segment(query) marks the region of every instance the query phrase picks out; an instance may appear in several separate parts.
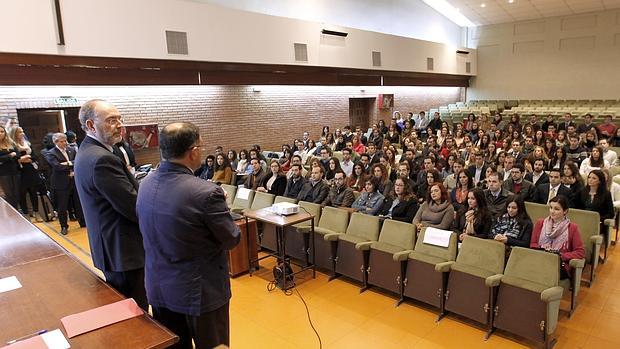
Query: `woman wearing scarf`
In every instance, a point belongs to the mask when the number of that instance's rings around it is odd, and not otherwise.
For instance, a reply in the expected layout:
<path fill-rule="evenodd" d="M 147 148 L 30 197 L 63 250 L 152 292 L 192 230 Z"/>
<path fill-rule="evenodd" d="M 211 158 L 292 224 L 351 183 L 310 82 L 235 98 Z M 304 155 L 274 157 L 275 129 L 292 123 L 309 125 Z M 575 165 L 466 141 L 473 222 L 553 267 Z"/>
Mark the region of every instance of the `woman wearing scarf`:
<path fill-rule="evenodd" d="M 426 197 L 426 201 L 421 205 L 414 218 L 413 223 L 416 228 L 416 232 L 419 233 L 423 227 L 432 227 L 440 229 L 450 229 L 452 222 L 454 219 L 454 209 L 451 203 L 446 188 L 440 183 L 432 183 Z"/>
<path fill-rule="evenodd" d="M 549 201 L 549 217 L 538 220 L 533 228 L 530 248 L 540 248 L 552 252 L 556 252 L 560 254 L 563 267 L 559 270 L 561 279 L 570 278 L 571 272 L 568 261 L 572 259 L 580 259 L 585 257 L 585 251 L 581 240 L 578 226 L 570 221 L 567 216 L 569 206 L 566 198 L 560 195 L 555 197 Z"/>

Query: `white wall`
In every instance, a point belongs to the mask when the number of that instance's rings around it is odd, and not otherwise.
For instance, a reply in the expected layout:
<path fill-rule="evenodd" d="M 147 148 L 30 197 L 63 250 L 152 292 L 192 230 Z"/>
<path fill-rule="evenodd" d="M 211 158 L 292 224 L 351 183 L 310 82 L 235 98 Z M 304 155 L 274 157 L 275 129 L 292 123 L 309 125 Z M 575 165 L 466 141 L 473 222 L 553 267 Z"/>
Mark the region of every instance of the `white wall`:
<path fill-rule="evenodd" d="M 2 1 L 0 6 L 0 52 L 12 52 L 90 56 L 145 58 L 278 64 L 300 64 L 294 61 L 293 42 L 306 43 L 308 47 L 309 65 L 372 69 L 371 51 L 382 51 L 382 70 L 426 72 L 426 57 L 435 57 L 435 73 L 465 74 L 465 59 L 472 61 L 472 75 L 476 72 L 475 53 L 466 58 L 457 57 L 454 46 L 348 28 L 341 28 L 350 34 L 343 41 L 319 34 L 324 24 L 242 11 L 194 1 L 176 0 L 61 0 L 66 43 L 64 47 L 57 46 L 51 0 L 22 0 L 17 1 Z M 170 55 L 166 53 L 165 30 L 188 31 L 189 56 Z"/>
<path fill-rule="evenodd" d="M 459 46 L 463 44 L 461 34 L 462 29 L 457 25 L 430 7 L 420 0 L 336 0 L 221 0 L 193 0 L 195 1 L 214 4 L 247 11 L 336 25 L 400 36 L 443 43 L 454 46 Z"/>
<path fill-rule="evenodd" d="M 541 20 L 503 24 L 480 27 L 469 31 L 470 46 L 478 48 L 478 73 L 467 92 L 467 99 L 620 99 L 620 10 L 602 12 L 550 18 Z"/>

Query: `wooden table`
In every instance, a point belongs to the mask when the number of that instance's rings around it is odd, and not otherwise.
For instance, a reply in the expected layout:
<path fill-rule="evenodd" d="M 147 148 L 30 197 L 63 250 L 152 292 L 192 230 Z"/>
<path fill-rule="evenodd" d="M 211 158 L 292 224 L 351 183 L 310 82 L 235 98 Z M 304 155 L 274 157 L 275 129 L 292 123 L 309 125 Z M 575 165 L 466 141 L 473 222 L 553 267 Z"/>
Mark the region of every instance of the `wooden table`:
<path fill-rule="evenodd" d="M 0 198 L 0 217 L 2 224 L 0 228 L 0 278 L 16 276 L 22 285 L 21 289 L 0 293 L 0 346 L 11 340 L 42 330 L 61 329 L 66 334 L 60 321 L 62 317 L 112 303 L 124 299 L 118 292 L 106 284 L 76 259 L 25 219 L 4 201 Z M 146 315 L 126 320 L 67 340 L 73 348 L 164 348 L 178 342 L 177 336 L 145 314 Z"/>
<path fill-rule="evenodd" d="M 251 220 L 239 219 L 235 221 L 241 232 L 241 236 L 239 244 L 233 249 L 228 251 L 229 272 L 232 277 L 235 277 L 250 271 L 250 261 L 258 261 L 257 232 L 257 225 L 255 220 Z M 252 269 L 257 266 L 258 262 L 252 263 Z"/>
<path fill-rule="evenodd" d="M 278 265 L 282 265 L 286 260 L 286 240 L 285 227 L 311 220 L 312 247 L 312 262 L 308 265 L 299 265 L 302 269 L 293 273 L 293 275 L 304 271 L 311 268 L 313 271 L 313 278 L 316 278 L 315 252 L 314 248 L 315 244 L 314 216 L 305 211 L 290 215 L 279 215 L 272 212 L 271 207 L 267 207 L 259 210 L 247 210 L 243 213 L 247 222 L 252 219 L 275 225 L 276 229 L 277 250 L 275 254 L 268 254 L 265 256 L 254 260 L 248 253 L 249 262 L 252 266 L 255 260 L 257 262 L 263 258 L 276 257 Z M 287 278 L 287 273 L 286 268 L 282 268 L 282 279 L 281 283 L 276 282 L 279 280 L 274 280 L 277 287 L 285 291 L 295 286 L 286 282 Z M 250 269 L 250 275 L 252 275 L 252 269 Z"/>

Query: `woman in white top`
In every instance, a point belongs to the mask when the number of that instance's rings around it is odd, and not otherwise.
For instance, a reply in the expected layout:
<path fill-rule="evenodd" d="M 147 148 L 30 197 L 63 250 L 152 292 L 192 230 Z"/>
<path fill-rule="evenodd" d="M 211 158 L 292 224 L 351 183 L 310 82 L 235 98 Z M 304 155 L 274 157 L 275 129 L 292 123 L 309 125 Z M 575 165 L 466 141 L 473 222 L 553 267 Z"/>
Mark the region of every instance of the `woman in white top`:
<path fill-rule="evenodd" d="M 620 209 L 620 185 L 610 178 L 610 175 L 608 169 L 603 169 L 602 172 L 604 173 L 607 185 L 612 197 L 613 205 L 616 210 Z M 618 175 L 613 177 L 615 178 L 619 176 Z"/>
<path fill-rule="evenodd" d="M 579 171 L 581 175 L 586 176 L 593 170 L 597 169 L 601 170 L 610 167 L 609 163 L 603 158 L 603 152 L 601 146 L 593 147 L 590 157 L 583 160 L 580 166 L 580 170 Z"/>

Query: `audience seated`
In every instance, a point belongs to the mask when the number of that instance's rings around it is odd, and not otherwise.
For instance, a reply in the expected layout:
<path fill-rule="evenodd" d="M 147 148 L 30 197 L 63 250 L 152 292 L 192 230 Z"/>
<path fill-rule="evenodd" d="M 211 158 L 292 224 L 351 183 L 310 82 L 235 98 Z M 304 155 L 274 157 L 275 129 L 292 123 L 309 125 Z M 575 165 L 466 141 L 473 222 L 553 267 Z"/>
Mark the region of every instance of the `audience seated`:
<path fill-rule="evenodd" d="M 318 164 L 319 165 L 312 168 L 311 173 L 309 180 L 304 183 L 297 197 L 297 201 L 303 201 L 320 204 L 325 200 L 329 192 L 329 185 L 323 179 L 324 171 L 322 167 Z"/>
<path fill-rule="evenodd" d="M 380 210 L 383 205 L 385 197 L 377 190 L 380 184 L 380 179 L 377 177 L 371 177 L 365 181 L 365 191 L 361 193 L 360 197 L 350 206 L 358 212 L 371 215 L 378 215 Z"/>
<path fill-rule="evenodd" d="M 508 249 L 514 246 L 529 247 L 533 227 L 532 222 L 526 210 L 523 199 L 517 196 L 514 196 L 507 199 L 506 212 L 494 221 L 490 231 L 489 238 L 499 241 L 505 244 Z"/>
<path fill-rule="evenodd" d="M 381 210 L 381 215 L 385 218 L 411 223 L 419 208 L 418 201 L 414 193 L 411 184 L 411 180 L 406 176 L 400 176 L 395 180 L 392 193 L 386 198 L 382 209 Z"/>
<path fill-rule="evenodd" d="M 575 196 L 575 207 L 579 209 L 587 210 L 600 213 L 601 233 L 604 227 L 603 223 L 605 219 L 609 219 L 614 217 L 613 201 L 612 200 L 611 194 L 608 190 L 604 173 L 600 170 L 594 170 L 589 173 L 586 186 L 579 191 Z"/>
<path fill-rule="evenodd" d="M 466 204 L 462 206 L 456 214 L 456 218 L 454 221 L 454 230 L 458 234 L 460 242 L 461 240 L 462 242 L 466 235 L 470 235 L 481 238 L 487 238 L 493 222 L 493 219 L 487 208 L 487 204 L 484 193 L 481 189 L 477 188 L 468 192 Z"/>
<path fill-rule="evenodd" d="M 582 161 L 579 169 L 579 173 L 583 176 L 587 176 L 591 171 L 597 169 L 599 170 L 611 167 L 610 166 L 610 163 L 604 159 L 603 155 L 603 151 L 602 147 L 594 147 L 591 151 L 590 156 Z"/>
<path fill-rule="evenodd" d="M 287 182 L 286 177 L 282 171 L 278 160 L 272 159 L 270 165 L 270 171 L 265 177 L 262 184 L 256 188 L 257 191 L 262 192 L 266 192 L 273 195 L 278 196 L 283 196 L 286 190 Z"/>
<path fill-rule="evenodd" d="M 259 187 L 263 186 L 267 175 L 263 169 L 261 165 L 261 161 L 257 158 L 251 158 L 250 162 L 250 166 L 252 170 L 252 173 L 248 175 L 244 183 L 244 188 L 255 190 Z"/>
<path fill-rule="evenodd" d="M 570 221 L 567 216 L 569 208 L 567 199 L 562 196 L 557 196 L 549 201 L 549 216 L 538 220 L 534 226 L 530 246 L 532 248 L 543 249 L 550 252 L 559 253 L 561 257 L 562 264 L 560 268 L 560 274 L 562 279 L 570 278 L 571 272 L 568 261 L 572 259 L 581 259 L 585 257 L 585 250 L 580 235 L 578 226 Z"/>
<path fill-rule="evenodd" d="M 338 207 L 351 207 L 355 199 L 354 195 L 353 190 L 346 185 L 346 177 L 344 171 L 341 169 L 337 169 L 334 174 L 333 182 L 330 190 L 326 198 L 322 203 L 323 207 L 327 206 Z"/>
<path fill-rule="evenodd" d="M 219 184 L 231 184 L 232 180 L 232 168 L 231 168 L 226 155 L 221 153 L 216 156 L 215 163 L 213 169 L 212 181 Z"/>
<path fill-rule="evenodd" d="M 450 229 L 454 216 L 454 209 L 449 199 L 449 196 L 443 184 L 438 182 L 431 185 L 424 202 L 418 210 L 414 218 L 413 223 L 415 225 L 418 233 L 423 227 L 432 227 L 440 229 Z"/>
<path fill-rule="evenodd" d="M 363 191 L 367 176 L 363 169 L 363 165 L 360 161 L 354 165 L 352 174 L 348 177 L 346 182 L 348 187 L 356 191 Z"/>
<path fill-rule="evenodd" d="M 285 191 L 283 196 L 290 198 L 297 199 L 300 192 L 306 181 L 305 177 L 301 175 L 301 171 L 302 167 L 298 164 L 293 164 L 287 175 L 288 177 Z"/>
<path fill-rule="evenodd" d="M 521 197 L 526 201 L 531 201 L 535 194 L 535 186 L 531 182 L 524 179 L 525 171 L 524 164 L 518 163 L 512 167 L 511 172 L 511 176 L 508 180 L 504 181 L 502 186 L 505 190 L 510 192 Z"/>
<path fill-rule="evenodd" d="M 456 185 L 450 192 L 450 198 L 453 205 L 455 211 L 459 211 L 462 207 L 467 205 L 467 198 L 468 192 L 474 188 L 473 180 L 470 175 L 470 172 L 462 169 L 457 173 L 457 180 Z"/>

